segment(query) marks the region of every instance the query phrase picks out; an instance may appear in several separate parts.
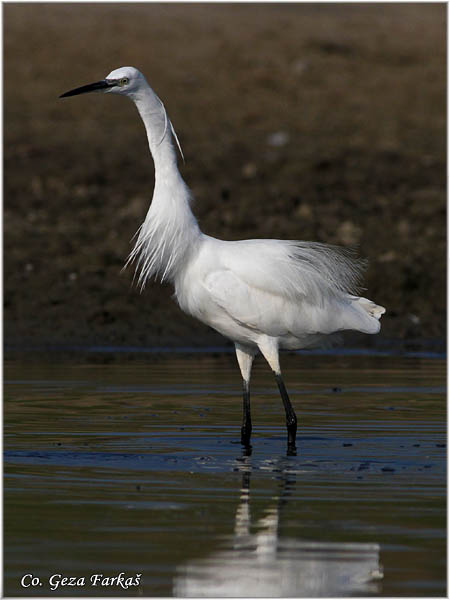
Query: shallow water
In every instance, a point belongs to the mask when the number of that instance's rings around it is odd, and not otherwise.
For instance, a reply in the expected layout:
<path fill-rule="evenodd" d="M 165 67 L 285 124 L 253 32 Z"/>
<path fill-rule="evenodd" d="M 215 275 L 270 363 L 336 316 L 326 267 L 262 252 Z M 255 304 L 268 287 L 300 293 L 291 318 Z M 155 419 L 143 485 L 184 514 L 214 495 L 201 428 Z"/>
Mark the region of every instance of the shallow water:
<path fill-rule="evenodd" d="M 108 365 L 55 363 L 27 364 L 16 361 L 5 364 L 5 481 L 5 595 L 142 596 L 418 596 L 445 595 L 445 363 L 438 359 L 358 356 L 283 356 L 284 377 L 299 419 L 297 456 L 287 456 L 282 405 L 270 372 L 260 359 L 255 365 L 252 385 L 253 449 L 249 456 L 238 443 L 241 415 L 240 380 L 233 356 L 198 357 L 187 359 L 177 356 L 143 362 L 116 362 Z M 92 586 L 91 575 L 115 576 L 122 572 L 128 577 L 141 573 L 140 585 L 125 588 L 109 579 Z M 50 592 L 49 577 L 55 574 L 77 577 L 78 586 L 62 585 Z M 21 587 L 21 578 L 28 573 L 36 577 L 35 586 Z"/>

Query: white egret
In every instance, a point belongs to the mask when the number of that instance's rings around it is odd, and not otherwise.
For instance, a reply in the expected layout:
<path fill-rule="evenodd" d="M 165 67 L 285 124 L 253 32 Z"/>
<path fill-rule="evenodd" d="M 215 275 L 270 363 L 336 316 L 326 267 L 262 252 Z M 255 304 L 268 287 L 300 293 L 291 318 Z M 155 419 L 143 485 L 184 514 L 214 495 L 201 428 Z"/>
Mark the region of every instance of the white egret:
<path fill-rule="evenodd" d="M 144 222 L 139 229 L 136 242 L 126 264 L 136 261 L 139 285 L 143 288 L 150 277 L 173 283 L 176 300 L 182 310 L 203 322 L 233 341 L 243 380 L 243 421 L 241 431 L 241 442 L 249 447 L 252 427 L 251 421 L 249 384 L 253 360 L 259 349 L 273 370 L 285 409 L 288 438 L 288 452 L 295 452 L 297 419 L 282 378 L 279 361 L 279 349 L 301 349 L 320 345 L 333 333 L 344 330 L 355 330 L 373 335 L 380 330 L 379 319 L 386 309 L 357 294 L 357 286 L 363 266 L 345 249 L 313 242 L 271 239 L 224 241 L 203 234 L 191 209 L 191 194 L 178 169 L 174 139 L 181 151 L 176 134 L 162 102 L 148 84 L 141 72 L 131 66 L 113 70 L 104 80 L 66 92 L 61 98 L 94 91 L 123 95 L 133 100 L 144 123 L 155 168 L 155 185 L 152 201 Z"/>

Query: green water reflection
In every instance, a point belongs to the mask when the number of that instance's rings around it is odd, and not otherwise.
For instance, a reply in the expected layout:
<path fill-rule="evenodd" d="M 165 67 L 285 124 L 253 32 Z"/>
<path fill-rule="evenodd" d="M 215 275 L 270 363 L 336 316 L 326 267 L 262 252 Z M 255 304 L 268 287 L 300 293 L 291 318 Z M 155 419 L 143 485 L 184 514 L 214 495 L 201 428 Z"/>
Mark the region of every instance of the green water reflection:
<path fill-rule="evenodd" d="M 252 394 L 253 454 L 245 457 L 238 442 L 241 414 L 240 383 L 233 357 L 179 358 L 100 365 L 6 363 L 5 370 L 5 595 L 130 596 L 372 595 L 445 596 L 445 364 L 440 360 L 361 357 L 284 357 L 284 373 L 300 422 L 297 457 L 286 457 L 283 411 L 272 377 L 262 362 L 256 364 Z M 142 575 L 139 587 L 92 586 L 89 578 L 93 573 L 111 577 L 121 572 L 128 576 Z M 48 578 L 53 574 L 85 578 L 85 586 L 60 586 L 50 593 Z M 20 581 L 25 573 L 39 577 L 42 585 L 21 588 Z"/>

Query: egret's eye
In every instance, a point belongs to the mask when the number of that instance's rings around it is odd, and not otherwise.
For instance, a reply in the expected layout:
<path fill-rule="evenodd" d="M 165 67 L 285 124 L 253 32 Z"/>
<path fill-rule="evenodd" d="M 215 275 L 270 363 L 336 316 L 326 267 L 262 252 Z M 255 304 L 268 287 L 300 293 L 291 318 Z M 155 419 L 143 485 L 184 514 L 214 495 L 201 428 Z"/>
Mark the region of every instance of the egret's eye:
<path fill-rule="evenodd" d="M 122 86 L 120 87 L 127 85 L 129 83 L 129 79 L 127 78 L 121 78 L 119 82 L 119 86 Z"/>

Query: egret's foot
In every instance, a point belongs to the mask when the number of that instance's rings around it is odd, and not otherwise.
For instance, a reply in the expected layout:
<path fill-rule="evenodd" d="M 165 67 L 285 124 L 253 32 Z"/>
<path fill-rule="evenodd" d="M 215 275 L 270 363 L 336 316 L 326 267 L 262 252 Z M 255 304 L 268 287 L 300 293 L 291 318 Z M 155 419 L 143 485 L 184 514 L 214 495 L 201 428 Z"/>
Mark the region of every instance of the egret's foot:
<path fill-rule="evenodd" d="M 295 456 L 297 455 L 297 451 L 295 443 L 289 443 L 288 441 L 287 450 L 287 456 Z"/>
<path fill-rule="evenodd" d="M 293 412 L 287 420 L 287 431 L 288 435 L 287 454 L 289 456 L 293 456 L 297 455 L 296 446 L 297 419 Z"/>
<path fill-rule="evenodd" d="M 297 419 L 295 414 L 292 410 L 292 413 L 288 417 L 286 421 L 288 437 L 288 446 L 292 446 L 295 448 L 296 437 L 297 429 Z"/>
<path fill-rule="evenodd" d="M 252 454 L 252 447 L 249 443 L 248 445 L 244 445 L 243 451 L 242 452 L 243 456 L 251 456 Z"/>
<path fill-rule="evenodd" d="M 297 428 L 297 418 L 294 410 L 291 403 L 282 378 L 281 373 L 275 371 L 275 376 L 283 403 L 285 409 L 286 419 L 286 425 L 288 436 L 288 454 L 291 454 L 290 450 L 294 450 L 295 454 L 295 444 Z"/>

